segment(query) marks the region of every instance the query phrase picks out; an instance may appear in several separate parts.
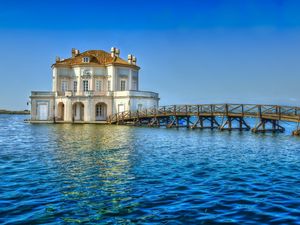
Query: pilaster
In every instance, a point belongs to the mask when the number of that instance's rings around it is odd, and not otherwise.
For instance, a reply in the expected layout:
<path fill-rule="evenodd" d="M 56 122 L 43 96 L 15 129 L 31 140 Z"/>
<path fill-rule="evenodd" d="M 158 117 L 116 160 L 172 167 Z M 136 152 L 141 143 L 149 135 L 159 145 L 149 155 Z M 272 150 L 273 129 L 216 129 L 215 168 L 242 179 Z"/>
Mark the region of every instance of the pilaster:
<path fill-rule="evenodd" d="M 132 69 L 130 69 L 129 72 L 129 77 L 128 86 L 128 90 L 132 90 Z"/>
<path fill-rule="evenodd" d="M 52 86 L 52 90 L 53 92 L 57 92 L 58 90 L 58 81 L 57 72 L 57 68 L 54 67 L 52 70 L 52 83 L 53 81 Z"/>

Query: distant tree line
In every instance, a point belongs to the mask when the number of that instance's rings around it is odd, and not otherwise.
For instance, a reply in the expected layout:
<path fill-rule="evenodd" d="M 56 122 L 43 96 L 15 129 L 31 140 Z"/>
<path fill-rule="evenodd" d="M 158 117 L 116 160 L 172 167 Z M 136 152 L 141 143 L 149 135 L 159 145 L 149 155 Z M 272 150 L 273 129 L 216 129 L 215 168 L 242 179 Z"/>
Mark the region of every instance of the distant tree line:
<path fill-rule="evenodd" d="M 0 114 L 22 114 L 22 115 L 26 114 L 30 114 L 30 111 L 28 110 L 22 110 L 16 111 L 8 110 L 0 109 Z"/>

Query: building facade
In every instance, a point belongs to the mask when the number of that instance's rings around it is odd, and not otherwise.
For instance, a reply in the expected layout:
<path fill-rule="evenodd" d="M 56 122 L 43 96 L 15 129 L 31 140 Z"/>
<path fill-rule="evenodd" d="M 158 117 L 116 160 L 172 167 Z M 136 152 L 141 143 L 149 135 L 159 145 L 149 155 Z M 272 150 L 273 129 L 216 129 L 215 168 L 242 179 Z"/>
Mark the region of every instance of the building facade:
<path fill-rule="evenodd" d="M 112 48 L 110 53 L 100 50 L 91 50 L 81 53 L 76 49 L 72 49 L 72 56 L 67 59 L 56 58 L 56 62 L 52 66 L 52 92 L 34 91 L 31 92 L 31 122 L 91 122 L 106 121 L 107 117 L 115 113 L 130 110 L 141 110 L 147 108 L 158 107 L 159 99 L 158 93 L 142 91 L 139 90 L 139 72 L 140 68 L 136 64 L 136 59 L 133 55 L 129 55 L 127 60 L 120 58 L 120 50 L 116 48 Z"/>

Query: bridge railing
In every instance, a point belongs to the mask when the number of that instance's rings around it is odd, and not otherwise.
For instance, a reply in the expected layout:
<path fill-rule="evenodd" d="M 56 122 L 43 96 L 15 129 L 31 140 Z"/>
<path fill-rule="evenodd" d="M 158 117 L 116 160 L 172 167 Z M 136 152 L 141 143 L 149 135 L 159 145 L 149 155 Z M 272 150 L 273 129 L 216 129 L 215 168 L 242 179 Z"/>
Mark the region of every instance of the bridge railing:
<path fill-rule="evenodd" d="M 217 116 L 241 116 L 264 117 L 268 117 L 278 119 L 289 117 L 295 120 L 300 120 L 300 107 L 269 105 L 242 104 L 202 104 L 200 105 L 176 105 L 162 106 L 155 108 L 150 108 L 142 110 L 132 111 L 127 111 L 114 114 L 108 117 L 108 121 L 113 122 L 132 119 L 141 118 L 153 117 L 158 116 L 181 116 L 187 115 L 191 116 L 193 115 L 197 116 L 201 115 L 210 116 L 208 115 Z"/>
<path fill-rule="evenodd" d="M 298 107 L 283 106 L 282 108 L 281 106 L 281 113 L 285 115 L 296 115 L 294 116 L 300 115 L 300 108 Z"/>
<path fill-rule="evenodd" d="M 245 105 L 243 105 L 243 114 L 252 115 L 257 115 L 258 113 L 258 111 L 259 105 L 247 104 Z"/>

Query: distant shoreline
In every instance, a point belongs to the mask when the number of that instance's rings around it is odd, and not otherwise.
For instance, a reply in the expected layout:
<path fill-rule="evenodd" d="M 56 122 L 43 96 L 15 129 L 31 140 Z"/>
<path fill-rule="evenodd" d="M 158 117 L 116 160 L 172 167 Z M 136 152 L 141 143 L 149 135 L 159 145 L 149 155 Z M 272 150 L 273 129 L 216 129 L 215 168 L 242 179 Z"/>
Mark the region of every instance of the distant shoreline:
<path fill-rule="evenodd" d="M 30 111 L 28 110 L 12 111 L 14 110 L 0 110 L 0 114 L 5 114 L 20 115 L 26 115 L 30 114 Z"/>

